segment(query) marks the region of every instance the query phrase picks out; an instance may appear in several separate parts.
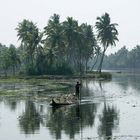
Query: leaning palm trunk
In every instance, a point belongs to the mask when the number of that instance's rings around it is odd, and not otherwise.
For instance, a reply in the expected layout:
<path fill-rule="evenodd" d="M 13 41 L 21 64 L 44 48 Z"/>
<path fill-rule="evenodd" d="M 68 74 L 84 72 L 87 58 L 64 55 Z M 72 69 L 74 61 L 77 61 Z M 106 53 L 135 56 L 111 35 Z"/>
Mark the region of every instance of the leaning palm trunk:
<path fill-rule="evenodd" d="M 33 54 L 34 53 L 30 52 L 29 57 L 29 63 L 32 67 L 33 65 L 34 62 L 33 61 Z"/>
<path fill-rule="evenodd" d="M 15 66 L 12 67 L 13 74 L 15 77 Z"/>
<path fill-rule="evenodd" d="M 99 55 L 99 53 L 95 59 L 95 61 L 92 67 L 91 66 L 91 71 L 92 71 L 96 64 L 97 64 Z"/>
<path fill-rule="evenodd" d="M 102 54 L 100 63 L 98 69 L 99 74 L 101 74 L 102 66 L 103 61 L 106 49 L 105 48 Z"/>

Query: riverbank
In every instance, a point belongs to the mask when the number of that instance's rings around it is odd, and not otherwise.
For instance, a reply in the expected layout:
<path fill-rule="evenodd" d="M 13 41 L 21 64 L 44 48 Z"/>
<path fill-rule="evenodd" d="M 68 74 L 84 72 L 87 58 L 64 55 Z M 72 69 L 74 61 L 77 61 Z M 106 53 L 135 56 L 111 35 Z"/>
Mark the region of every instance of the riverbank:
<path fill-rule="evenodd" d="M 89 71 L 85 74 L 83 74 L 79 75 L 81 74 L 67 75 L 32 75 L 30 76 L 24 75 L 8 76 L 0 76 L 1 81 L 3 79 L 11 79 L 9 80 L 13 79 L 11 80 L 20 79 L 78 79 L 83 78 L 81 79 L 89 78 L 93 78 L 97 79 L 99 78 L 106 79 L 110 79 L 112 78 L 112 74 L 108 72 L 105 72 L 99 73 L 95 71 Z"/>
<path fill-rule="evenodd" d="M 109 73 L 105 72 L 101 74 L 94 72 L 89 72 L 85 75 L 80 76 L 78 75 L 67 76 L 61 75 L 50 75 L 32 76 L 20 76 L 22 75 L 16 76 L 10 76 L 6 77 L 2 76 L 0 78 L 0 96 L 3 97 L 12 97 L 27 98 L 30 96 L 37 99 L 37 97 L 40 98 L 44 99 L 42 98 L 47 99 L 45 98 L 51 95 L 67 93 L 69 94 L 70 91 L 67 89 L 71 89 L 71 92 L 75 92 L 75 83 L 80 80 L 88 78 L 86 79 L 104 80 L 111 79 L 112 75 Z"/>

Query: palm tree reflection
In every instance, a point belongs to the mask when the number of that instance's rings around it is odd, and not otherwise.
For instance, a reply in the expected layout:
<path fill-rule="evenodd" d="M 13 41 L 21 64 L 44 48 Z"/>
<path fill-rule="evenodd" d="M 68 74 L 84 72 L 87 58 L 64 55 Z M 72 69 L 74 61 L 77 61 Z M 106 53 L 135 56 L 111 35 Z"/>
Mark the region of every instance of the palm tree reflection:
<path fill-rule="evenodd" d="M 117 108 L 116 110 L 116 107 L 112 106 L 106 105 L 106 103 L 104 103 L 104 107 L 103 110 L 102 115 L 99 116 L 100 124 L 98 128 L 98 133 L 100 137 L 104 137 L 104 139 L 110 139 L 112 137 L 112 133 L 113 129 L 117 128 L 119 120 Z"/>
<path fill-rule="evenodd" d="M 52 135 L 55 135 L 56 139 L 61 139 L 61 136 L 62 132 L 66 132 L 64 133 L 70 136 L 69 137 L 70 139 L 74 139 L 76 134 L 79 134 L 82 128 L 81 127 L 89 126 L 93 126 L 94 125 L 94 121 L 97 109 L 97 104 L 83 104 L 85 105 L 80 105 L 70 106 L 58 108 L 54 111 L 54 110 L 49 112 L 51 113 L 47 115 L 47 118 L 46 125 L 49 129 Z"/>
<path fill-rule="evenodd" d="M 15 99 L 8 99 L 4 100 L 5 105 L 6 105 L 12 110 L 10 111 L 15 111 L 17 108 L 19 101 Z"/>
<path fill-rule="evenodd" d="M 23 113 L 19 118 L 19 123 L 21 130 L 22 131 L 26 134 L 34 133 L 38 130 L 40 129 L 40 125 L 41 121 L 42 120 L 40 115 L 36 108 L 34 103 L 31 101 L 26 101 L 25 108 L 25 112 L 23 112 Z"/>

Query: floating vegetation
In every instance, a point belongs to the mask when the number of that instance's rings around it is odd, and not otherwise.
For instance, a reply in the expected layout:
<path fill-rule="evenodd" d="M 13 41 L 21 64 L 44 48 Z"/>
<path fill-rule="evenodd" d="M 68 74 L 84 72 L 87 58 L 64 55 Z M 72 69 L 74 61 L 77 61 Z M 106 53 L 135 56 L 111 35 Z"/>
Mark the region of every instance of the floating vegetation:
<path fill-rule="evenodd" d="M 15 78 L 2 78 L 0 81 L 0 96 L 23 96 L 37 96 L 41 95 L 45 96 L 49 94 L 47 93 L 51 94 L 57 92 L 64 91 L 69 88 L 72 87 L 72 83 L 68 82 L 69 81 L 60 80 L 56 80 L 40 79 L 36 78 L 38 79 L 33 78 L 29 79 Z"/>

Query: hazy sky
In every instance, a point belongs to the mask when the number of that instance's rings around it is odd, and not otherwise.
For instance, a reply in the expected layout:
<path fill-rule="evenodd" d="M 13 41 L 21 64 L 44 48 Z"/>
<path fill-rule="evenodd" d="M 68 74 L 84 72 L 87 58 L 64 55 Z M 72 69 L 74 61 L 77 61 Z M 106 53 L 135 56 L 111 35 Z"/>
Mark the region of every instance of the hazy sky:
<path fill-rule="evenodd" d="M 17 27 L 18 23 L 25 19 L 31 20 L 35 23 L 37 23 L 37 25 L 42 32 L 44 25 L 45 27 L 47 23 L 49 18 L 55 13 L 60 15 L 60 17 L 61 21 L 65 21 L 66 17 L 71 16 L 75 19 L 79 21 L 79 23 L 86 23 L 90 24 L 94 26 L 96 21 L 97 16 L 100 16 L 106 12 L 108 12 L 110 15 L 113 24 L 114 23 L 118 23 L 119 25 L 117 28 L 119 32 L 119 44 L 118 42 L 115 50 L 115 47 L 112 51 L 113 52 L 119 48 L 120 48 L 125 45 L 130 49 L 134 47 L 138 44 L 140 44 L 140 0 L 0 0 L 0 43 L 7 45 L 12 44 L 18 45 L 19 43 L 17 40 L 17 33 L 15 29 Z M 109 48 L 108 53 L 112 52 L 111 51 Z"/>

